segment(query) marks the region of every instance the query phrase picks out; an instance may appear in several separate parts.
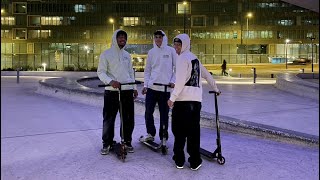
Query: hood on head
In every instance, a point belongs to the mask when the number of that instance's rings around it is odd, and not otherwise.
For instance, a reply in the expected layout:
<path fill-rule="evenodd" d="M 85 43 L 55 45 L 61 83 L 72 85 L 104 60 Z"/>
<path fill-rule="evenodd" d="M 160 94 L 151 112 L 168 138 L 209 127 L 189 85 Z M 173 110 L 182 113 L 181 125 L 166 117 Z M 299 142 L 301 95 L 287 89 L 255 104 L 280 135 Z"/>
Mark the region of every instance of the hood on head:
<path fill-rule="evenodd" d="M 112 41 L 111 46 L 112 46 L 116 47 L 120 49 L 117 43 L 117 38 L 116 40 L 118 32 L 121 31 L 122 31 L 126 34 L 127 34 L 126 31 L 122 30 L 123 29 L 119 29 L 115 31 L 114 32 L 112 37 Z M 127 38 L 128 39 L 128 35 Z M 128 42 L 128 40 L 126 41 Z"/>
<path fill-rule="evenodd" d="M 182 46 L 181 53 L 188 51 L 190 51 L 190 39 L 188 35 L 186 34 L 180 34 L 178 35 L 173 39 L 177 38 L 181 40 L 182 42 Z"/>
<path fill-rule="evenodd" d="M 167 45 L 168 43 L 168 39 L 165 33 L 161 30 L 155 30 L 157 31 L 161 31 L 164 36 L 163 35 L 163 40 L 161 45 L 160 48 L 161 48 Z M 155 43 L 155 38 L 153 38 L 153 47 L 157 47 L 157 45 Z"/>

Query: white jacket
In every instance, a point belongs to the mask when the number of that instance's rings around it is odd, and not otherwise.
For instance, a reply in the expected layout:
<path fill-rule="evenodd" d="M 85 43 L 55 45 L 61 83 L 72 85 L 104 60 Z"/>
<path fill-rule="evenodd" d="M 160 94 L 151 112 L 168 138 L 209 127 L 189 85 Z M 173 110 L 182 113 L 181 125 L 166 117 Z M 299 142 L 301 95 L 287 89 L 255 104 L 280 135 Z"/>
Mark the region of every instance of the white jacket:
<path fill-rule="evenodd" d="M 131 56 L 128 52 L 124 50 L 124 48 L 120 49 L 117 43 L 116 36 L 116 34 L 121 30 L 116 30 L 113 35 L 112 37 L 112 41 L 111 48 L 108 49 L 101 53 L 99 60 L 99 64 L 97 70 L 97 74 L 99 78 L 104 84 L 108 84 L 113 80 L 117 81 L 121 83 L 126 83 L 135 82 L 134 73 L 134 71 L 132 65 Z M 125 85 L 121 87 L 122 90 L 135 89 L 136 89 L 136 85 Z M 105 89 L 107 90 L 111 90 L 115 91 L 119 89 L 116 89 L 111 86 L 106 86 Z"/>
<path fill-rule="evenodd" d="M 202 84 L 201 77 L 205 79 L 215 92 L 220 92 L 216 85 L 215 81 L 211 75 L 201 63 L 194 54 L 190 52 L 190 37 L 186 34 L 180 34 L 174 38 L 179 38 L 182 42 L 182 47 L 180 55 L 178 55 L 176 69 L 176 80 L 175 87 L 171 95 L 170 99 L 172 102 L 179 101 L 193 101 L 202 102 Z"/>
<path fill-rule="evenodd" d="M 148 53 L 145 70 L 144 71 L 144 87 L 150 88 L 157 91 L 164 91 L 164 87 L 162 86 L 153 85 L 153 83 L 159 83 L 164 84 L 175 83 L 175 70 L 177 54 L 176 55 L 175 49 L 167 45 L 168 41 L 168 39 L 164 32 L 163 31 L 161 32 L 165 35 L 163 37 L 163 41 L 160 47 L 159 47 L 155 44 L 155 40 L 153 40 L 153 47 Z"/>

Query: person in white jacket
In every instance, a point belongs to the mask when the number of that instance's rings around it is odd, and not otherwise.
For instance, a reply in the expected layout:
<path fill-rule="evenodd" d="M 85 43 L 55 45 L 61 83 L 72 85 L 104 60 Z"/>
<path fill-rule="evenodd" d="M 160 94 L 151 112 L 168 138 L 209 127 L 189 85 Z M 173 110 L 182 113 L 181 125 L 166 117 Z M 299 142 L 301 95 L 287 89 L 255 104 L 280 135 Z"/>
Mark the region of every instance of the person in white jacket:
<path fill-rule="evenodd" d="M 174 150 L 173 160 L 175 161 L 177 169 L 181 169 L 184 167 L 185 159 L 184 148 L 187 140 L 187 151 L 189 155 L 188 161 L 192 170 L 197 170 L 201 167 L 202 161 L 199 150 L 200 148 L 200 116 L 202 97 L 202 83 L 201 78 L 205 79 L 215 92 L 220 93 L 215 81 L 211 75 L 192 52 L 190 52 L 190 37 L 186 34 L 179 34 L 174 39 L 174 47 L 178 55 L 176 69 L 176 81 L 174 89 L 167 103 L 170 108 L 172 108 L 172 130 L 174 137 L 174 145 L 173 152 Z"/>
<path fill-rule="evenodd" d="M 160 118 L 159 135 L 161 141 L 164 138 L 168 139 L 168 118 L 169 108 L 167 105 L 167 101 L 170 96 L 169 88 L 166 88 L 168 92 L 164 92 L 165 88 L 164 86 L 154 85 L 154 83 L 165 84 L 170 85 L 171 89 L 174 87 L 175 79 L 175 71 L 176 59 L 177 55 L 174 48 L 168 46 L 168 40 L 166 34 L 161 30 L 157 30 L 154 34 L 153 47 L 148 53 L 146 65 L 144 73 L 144 87 L 141 94 L 146 94 L 145 103 L 145 121 L 146 125 L 147 135 L 141 138 L 140 141 L 154 141 L 154 137 L 156 134 L 156 130 L 154 122 L 154 117 L 153 115 L 155 108 L 157 102 L 158 104 L 160 114 Z M 163 124 L 165 127 L 165 132 L 163 132 Z"/>
<path fill-rule="evenodd" d="M 111 48 L 108 49 L 101 53 L 97 70 L 97 74 L 100 80 L 105 84 L 111 85 L 105 87 L 104 97 L 103 118 L 103 128 L 102 135 L 103 147 L 101 150 L 101 154 L 104 155 L 108 154 L 110 149 L 113 144 L 114 132 L 114 128 L 116 116 L 119 109 L 119 88 L 121 83 L 128 83 L 135 82 L 134 71 L 132 66 L 131 57 L 129 53 L 124 50 L 127 40 L 127 33 L 122 30 L 116 30 L 113 35 L 112 40 Z M 134 100 L 138 95 L 135 85 L 122 85 L 121 88 L 121 98 L 122 108 L 123 128 L 124 138 L 120 132 L 120 136 L 124 139 L 126 146 L 127 152 L 133 152 L 133 148 L 131 144 L 132 139 L 132 135 L 134 127 Z"/>

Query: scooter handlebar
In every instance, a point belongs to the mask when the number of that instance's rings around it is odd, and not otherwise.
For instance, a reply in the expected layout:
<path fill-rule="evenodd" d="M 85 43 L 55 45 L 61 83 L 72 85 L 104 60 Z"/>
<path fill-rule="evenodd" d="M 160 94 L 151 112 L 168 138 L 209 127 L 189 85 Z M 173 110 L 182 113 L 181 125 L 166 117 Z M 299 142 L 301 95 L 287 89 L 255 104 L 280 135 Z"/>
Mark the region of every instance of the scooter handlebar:
<path fill-rule="evenodd" d="M 172 86 L 169 84 L 165 84 L 157 83 L 153 83 L 153 85 L 163 86 L 170 87 Z"/>
<path fill-rule="evenodd" d="M 123 85 L 128 85 L 139 84 L 143 83 L 140 81 L 136 81 L 134 82 L 124 83 L 120 83 L 121 87 Z M 112 86 L 109 84 L 102 84 L 98 85 L 98 87 L 103 87 Z"/>
<path fill-rule="evenodd" d="M 210 91 L 209 90 L 209 94 L 214 94 L 212 93 L 216 94 L 220 94 L 222 92 Z"/>

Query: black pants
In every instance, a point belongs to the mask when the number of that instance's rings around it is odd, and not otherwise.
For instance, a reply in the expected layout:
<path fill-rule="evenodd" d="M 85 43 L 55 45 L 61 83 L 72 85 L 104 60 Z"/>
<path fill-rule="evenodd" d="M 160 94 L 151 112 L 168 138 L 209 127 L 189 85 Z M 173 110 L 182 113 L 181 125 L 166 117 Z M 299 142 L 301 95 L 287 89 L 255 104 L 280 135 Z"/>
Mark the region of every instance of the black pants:
<path fill-rule="evenodd" d="M 103 143 L 107 145 L 111 145 L 113 141 L 114 135 L 114 131 L 115 121 L 118 111 L 120 111 L 119 100 L 119 92 L 117 91 L 111 91 L 105 90 L 104 98 L 103 119 L 103 128 L 102 137 Z M 122 93 L 121 94 L 122 114 L 119 115 L 122 116 L 123 124 L 123 126 L 120 125 L 120 134 L 121 138 L 123 138 L 125 142 L 131 142 L 132 140 L 132 135 L 134 127 L 134 107 L 133 90 L 124 90 L 120 92 Z M 122 131 L 121 127 L 123 127 L 124 137 L 122 135 L 121 131 Z"/>
<path fill-rule="evenodd" d="M 145 120 L 147 131 L 147 133 L 152 134 L 150 135 L 155 136 L 156 132 L 156 129 L 154 123 L 154 118 L 153 114 L 155 109 L 156 103 L 158 103 L 160 115 L 160 116 L 159 136 L 162 141 L 163 135 L 163 125 L 165 126 L 165 130 L 164 134 L 166 139 L 168 139 L 168 131 L 167 133 L 168 127 L 168 122 L 169 116 L 168 118 L 169 108 L 167 102 L 170 96 L 170 92 L 166 92 L 156 91 L 149 88 L 148 87 L 145 102 Z"/>
<path fill-rule="evenodd" d="M 191 166 L 196 166 L 203 162 L 202 161 L 199 150 L 200 148 L 200 118 L 201 102 L 191 101 L 176 101 L 173 108 L 172 113 L 172 131 L 175 137 L 174 142 L 174 149 L 173 147 L 174 154 L 173 158 L 176 164 L 180 166 L 184 164 L 185 160 L 185 156 L 184 151 L 185 142 L 187 141 L 187 151 L 190 157 L 189 156 L 188 160 Z"/>
<path fill-rule="evenodd" d="M 227 76 L 228 74 L 225 69 L 222 69 L 222 73 L 220 73 L 224 76 Z"/>

